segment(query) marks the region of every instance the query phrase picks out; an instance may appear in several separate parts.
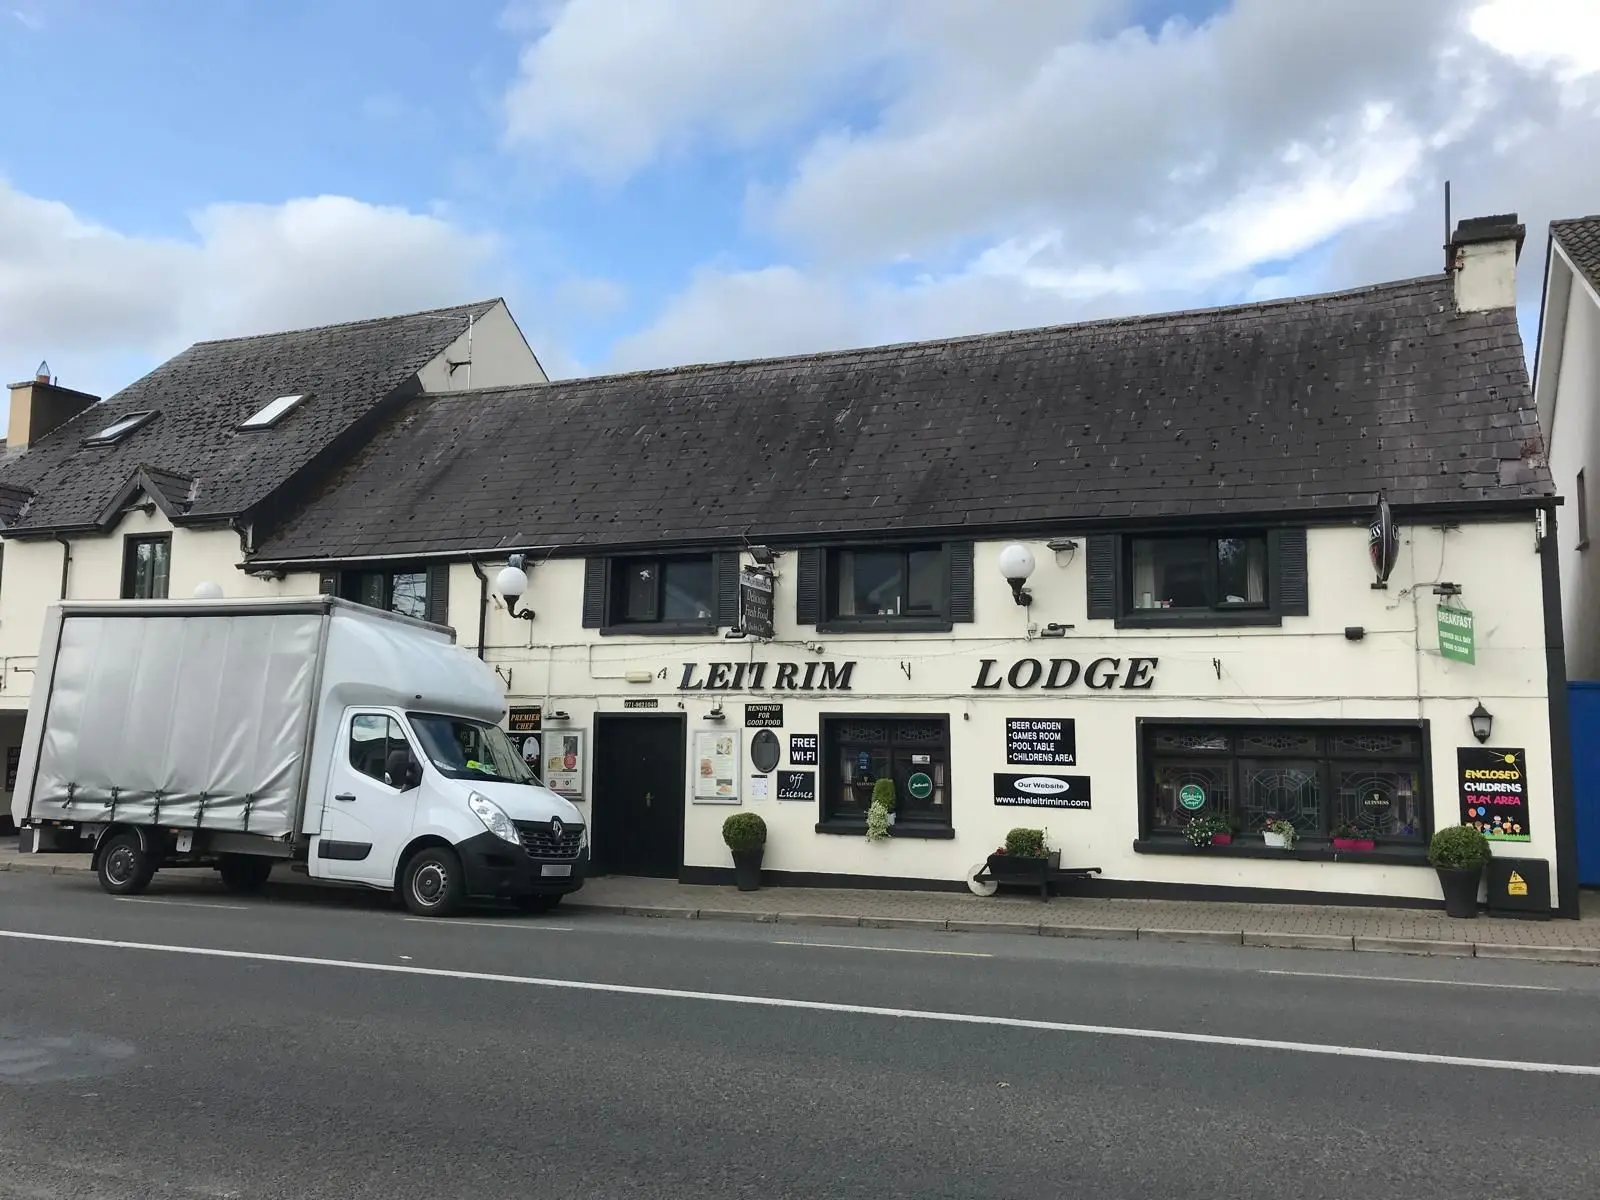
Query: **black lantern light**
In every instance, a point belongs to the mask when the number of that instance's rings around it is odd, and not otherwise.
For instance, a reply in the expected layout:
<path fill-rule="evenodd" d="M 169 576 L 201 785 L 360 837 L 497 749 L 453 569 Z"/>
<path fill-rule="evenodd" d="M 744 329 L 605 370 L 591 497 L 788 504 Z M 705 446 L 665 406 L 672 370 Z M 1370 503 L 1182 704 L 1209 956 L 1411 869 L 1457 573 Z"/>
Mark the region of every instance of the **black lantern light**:
<path fill-rule="evenodd" d="M 1479 701 L 1474 709 L 1469 715 L 1469 720 L 1473 735 L 1480 744 L 1486 743 L 1492 734 L 1493 716 Z"/>

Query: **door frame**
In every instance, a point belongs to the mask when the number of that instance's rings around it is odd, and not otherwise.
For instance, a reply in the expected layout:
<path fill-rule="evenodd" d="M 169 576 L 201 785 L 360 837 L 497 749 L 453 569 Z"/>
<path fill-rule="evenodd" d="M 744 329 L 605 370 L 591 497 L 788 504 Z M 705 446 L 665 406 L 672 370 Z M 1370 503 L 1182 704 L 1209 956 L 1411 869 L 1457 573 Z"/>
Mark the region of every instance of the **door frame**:
<path fill-rule="evenodd" d="M 598 711 L 594 716 L 593 762 L 599 764 L 606 743 L 602 733 L 608 728 L 625 730 L 628 724 L 643 722 L 671 723 L 677 734 L 679 761 L 678 783 L 679 799 L 674 842 L 674 877 L 682 881 L 684 866 L 686 831 L 689 798 L 687 728 L 687 714 L 681 712 L 631 711 L 616 712 Z M 605 836 L 603 823 L 597 820 L 599 813 L 598 788 L 594 788 L 594 794 L 591 798 L 591 843 Z M 602 855 L 598 858 L 603 864 L 608 860 Z"/>

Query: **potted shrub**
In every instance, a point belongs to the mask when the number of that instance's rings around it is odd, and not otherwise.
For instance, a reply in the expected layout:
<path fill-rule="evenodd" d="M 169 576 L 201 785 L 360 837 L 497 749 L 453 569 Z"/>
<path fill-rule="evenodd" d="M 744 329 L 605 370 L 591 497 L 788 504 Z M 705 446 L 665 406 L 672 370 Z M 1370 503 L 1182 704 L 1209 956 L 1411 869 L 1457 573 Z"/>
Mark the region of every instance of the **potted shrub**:
<path fill-rule="evenodd" d="M 1204 848 L 1215 845 L 1226 845 L 1232 842 L 1232 827 L 1225 818 L 1212 814 L 1206 814 L 1191 819 L 1185 828 L 1184 833 L 1190 844 L 1198 848 Z"/>
<path fill-rule="evenodd" d="M 737 888 L 741 891 L 758 891 L 761 881 L 761 867 L 768 828 L 762 817 L 753 812 L 743 811 L 729 815 L 723 826 L 723 838 L 733 857 Z"/>
<path fill-rule="evenodd" d="M 1428 856 L 1438 875 L 1443 893 L 1447 915 L 1457 918 L 1476 918 L 1478 910 L 1477 898 L 1484 868 L 1492 854 L 1488 841 L 1480 831 L 1470 825 L 1459 825 L 1438 830 L 1430 842 Z"/>
<path fill-rule="evenodd" d="M 1335 851 L 1360 852 L 1369 852 L 1375 850 L 1376 842 L 1374 838 L 1363 832 L 1354 824 L 1346 823 L 1333 829 L 1331 835 L 1332 846 Z"/>
<path fill-rule="evenodd" d="M 1274 817 L 1268 819 L 1263 826 L 1262 831 L 1266 846 L 1287 850 L 1293 849 L 1297 839 L 1297 830 L 1289 821 Z"/>
<path fill-rule="evenodd" d="M 1008 832 L 1005 843 L 989 856 L 986 863 L 989 876 L 997 882 L 1040 886 L 1042 896 L 1047 896 L 1049 885 L 1060 865 L 1060 851 L 1049 849 L 1046 830 L 1017 827 Z"/>
<path fill-rule="evenodd" d="M 880 777 L 873 786 L 871 797 L 871 805 L 876 806 L 881 805 L 885 811 L 888 826 L 893 828 L 896 818 L 896 789 L 893 779 L 886 777 Z"/>

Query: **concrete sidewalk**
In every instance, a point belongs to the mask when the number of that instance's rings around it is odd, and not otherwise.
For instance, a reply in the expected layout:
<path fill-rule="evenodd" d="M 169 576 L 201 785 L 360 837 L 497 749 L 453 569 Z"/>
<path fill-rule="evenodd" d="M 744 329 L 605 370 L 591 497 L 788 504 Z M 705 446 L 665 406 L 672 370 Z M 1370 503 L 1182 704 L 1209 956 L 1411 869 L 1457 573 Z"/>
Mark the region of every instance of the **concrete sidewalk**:
<path fill-rule="evenodd" d="M 1001 894 L 987 899 L 957 892 L 779 888 L 744 894 L 731 887 L 683 885 L 671 880 L 608 877 L 589 880 L 578 894 L 563 903 L 564 910 L 646 917 L 761 922 L 815 926 L 890 928 L 1094 938 L 1135 939 L 1566 962 L 1600 966 L 1600 895 L 1585 893 L 1583 919 L 1539 921 L 1487 918 L 1454 920 L 1435 910 L 1055 897 L 1047 904 L 1036 896 Z M 0 870 L 88 874 L 88 855 L 21 855 L 8 845 L 0 849 Z M 313 886 L 303 877 L 279 870 L 273 883 L 288 886 Z"/>

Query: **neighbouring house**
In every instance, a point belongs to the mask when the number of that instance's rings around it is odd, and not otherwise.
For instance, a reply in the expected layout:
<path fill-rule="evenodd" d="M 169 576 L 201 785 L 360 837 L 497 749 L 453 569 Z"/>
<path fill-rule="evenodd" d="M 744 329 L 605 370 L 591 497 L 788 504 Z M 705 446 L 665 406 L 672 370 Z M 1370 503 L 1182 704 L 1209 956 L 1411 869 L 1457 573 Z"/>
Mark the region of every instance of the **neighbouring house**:
<path fill-rule="evenodd" d="M 1045 827 L 1067 866 L 1103 868 L 1090 892 L 1433 905 L 1441 893 L 1424 851 L 1434 829 L 1470 820 L 1488 829 L 1497 855 L 1550 871 L 1555 911 L 1577 915 L 1554 490 L 1538 430 L 1514 305 L 1522 227 L 1513 216 L 1461 222 L 1444 273 L 1323 296 L 923 343 L 410 398 L 291 516 L 256 543 L 248 569 L 283 574 L 289 588 L 366 595 L 393 608 L 398 578 L 449 575 L 447 619 L 505 681 L 511 729 L 547 781 L 586 808 L 597 870 L 719 882 L 732 874 L 719 829 L 734 805 L 760 812 L 770 829 L 765 865 L 772 882 L 961 887 L 1014 826 Z M 886 842 L 865 839 L 868 797 L 881 779 L 894 782 L 897 819 Z M 1301 836 L 1293 853 L 1268 847 L 1256 831 L 1269 815 L 1291 821 Z M 1184 835 L 1197 815 L 1237 830 L 1231 845 L 1194 846 Z"/>
<path fill-rule="evenodd" d="M 1592 541 L 1594 518 L 1591 489 L 1600 485 L 1600 215 L 1551 222 L 1533 384 L 1541 427 L 1548 443 L 1551 474 L 1566 504 L 1559 540 L 1563 595 L 1563 622 L 1571 689 L 1580 875 L 1583 883 L 1600 887 L 1600 558 L 1600 549 Z"/>
<path fill-rule="evenodd" d="M 8 812 L 45 609 L 57 599 L 185 597 L 209 583 L 234 596 L 291 594 L 302 581 L 236 569 L 315 485 L 416 396 L 488 386 L 541 384 L 547 378 L 502 301 L 492 300 L 396 317 L 196 344 L 106 400 L 59 386 L 44 365 L 32 380 L 12 385 L 8 436 L 0 466 L 0 746 L 7 754 L 6 796 L 0 810 Z M 442 576 L 386 579 L 390 594 L 363 596 L 423 616 L 441 616 L 447 603 Z"/>

